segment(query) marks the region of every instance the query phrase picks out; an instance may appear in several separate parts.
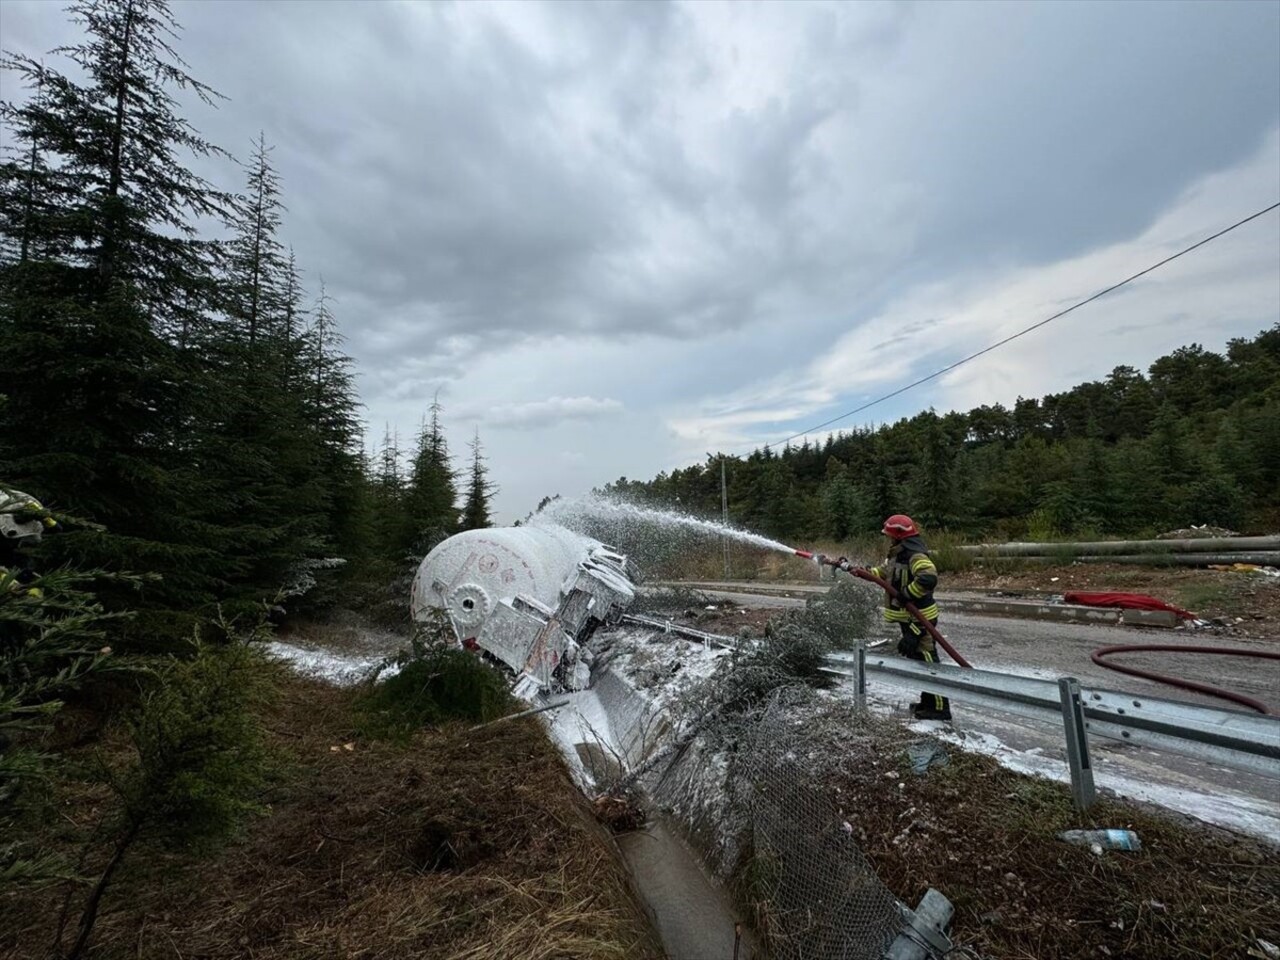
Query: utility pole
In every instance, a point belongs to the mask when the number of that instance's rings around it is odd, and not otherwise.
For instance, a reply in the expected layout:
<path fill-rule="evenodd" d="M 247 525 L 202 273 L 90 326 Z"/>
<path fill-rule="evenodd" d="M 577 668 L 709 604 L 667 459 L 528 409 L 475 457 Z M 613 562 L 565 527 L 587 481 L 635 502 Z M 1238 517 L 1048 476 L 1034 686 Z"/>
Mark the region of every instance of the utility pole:
<path fill-rule="evenodd" d="M 727 493 L 725 463 L 722 456 L 720 460 L 721 471 L 722 521 L 727 531 L 728 524 Z M 730 567 L 729 540 L 726 532 L 722 536 L 724 559 L 724 576 L 727 581 L 730 577 Z"/>

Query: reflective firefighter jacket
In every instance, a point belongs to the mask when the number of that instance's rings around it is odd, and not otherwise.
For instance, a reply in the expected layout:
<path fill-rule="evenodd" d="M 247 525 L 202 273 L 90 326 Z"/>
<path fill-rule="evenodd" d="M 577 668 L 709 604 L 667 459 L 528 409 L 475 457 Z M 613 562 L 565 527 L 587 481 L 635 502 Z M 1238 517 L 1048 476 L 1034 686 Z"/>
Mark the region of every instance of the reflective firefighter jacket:
<path fill-rule="evenodd" d="M 35 574 L 26 569 L 19 569 L 15 570 L 5 566 L 0 566 L 0 588 L 3 588 L 4 592 L 15 596 L 23 595 L 39 599 L 44 596 L 43 589 L 37 586 L 30 586 L 36 579 Z"/>
<path fill-rule="evenodd" d="M 938 582 L 937 569 L 928 554 L 924 541 L 917 535 L 894 544 L 885 563 L 869 569 L 871 573 L 885 580 L 912 603 L 926 619 L 937 620 L 938 608 L 932 596 Z M 913 621 L 911 615 L 896 600 L 889 600 L 886 593 L 885 619 L 891 622 L 903 623 Z"/>

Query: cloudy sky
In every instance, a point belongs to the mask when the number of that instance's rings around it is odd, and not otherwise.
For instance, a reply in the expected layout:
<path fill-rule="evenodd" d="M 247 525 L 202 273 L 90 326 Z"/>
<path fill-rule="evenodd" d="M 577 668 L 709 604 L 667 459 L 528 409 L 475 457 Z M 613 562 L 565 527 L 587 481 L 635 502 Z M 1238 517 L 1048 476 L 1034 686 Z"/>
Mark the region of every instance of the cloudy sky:
<path fill-rule="evenodd" d="M 173 4 L 185 30 L 179 46 L 193 73 L 230 98 L 218 110 L 192 108 L 188 117 L 206 136 L 242 157 L 261 128 L 285 184 L 287 232 L 314 291 L 323 275 L 354 357 L 371 434 L 389 424 L 407 440 L 438 390 L 456 453 L 478 426 L 490 458 L 503 520 L 524 515 L 543 494 L 580 492 L 622 475 L 638 477 L 782 438 L 902 385 L 1039 319 L 1280 198 L 1280 2 L 1089 3 L 461 3 L 197 0 Z M 1275 211 L 1121 292 L 841 426 L 1048 393 L 1195 340 L 1217 350 L 1232 336 L 1251 335 L 1280 318 L 1280 216 Z M 0 0 L 0 42 L 8 49 L 39 54 L 75 36 L 55 0 Z M 239 183 L 234 168 L 207 171 L 225 186 Z"/>

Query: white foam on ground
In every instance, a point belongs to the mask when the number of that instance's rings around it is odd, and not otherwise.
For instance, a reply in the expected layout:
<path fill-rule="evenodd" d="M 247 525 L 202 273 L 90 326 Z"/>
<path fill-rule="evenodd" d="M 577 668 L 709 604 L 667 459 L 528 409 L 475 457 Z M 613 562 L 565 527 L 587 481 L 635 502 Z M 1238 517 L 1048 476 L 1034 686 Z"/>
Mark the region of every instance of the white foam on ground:
<path fill-rule="evenodd" d="M 1158 805 L 1214 825 L 1265 838 L 1280 844 L 1280 820 L 1275 803 L 1222 789 L 1210 793 L 1189 787 L 1139 780 L 1123 774 L 1103 770 L 1100 763 L 1095 763 L 1094 777 L 1096 786 L 1114 791 L 1120 797 Z M 939 721 L 917 721 L 908 725 L 914 731 L 928 734 L 967 751 L 991 756 L 1004 767 L 1019 773 L 1039 776 L 1062 783 L 1070 783 L 1070 772 L 1066 763 L 1044 754 L 1042 747 L 1020 750 L 1012 748 L 992 734 L 971 730 L 958 731 Z"/>
<path fill-rule="evenodd" d="M 271 641 L 264 646 L 267 652 L 287 662 L 293 670 L 303 675 L 323 680 L 336 686 L 352 686 L 367 678 L 385 658 L 381 656 L 343 654 L 324 650 L 304 648 L 280 641 Z M 384 678 L 395 674 L 396 668 L 390 667 L 379 675 Z"/>

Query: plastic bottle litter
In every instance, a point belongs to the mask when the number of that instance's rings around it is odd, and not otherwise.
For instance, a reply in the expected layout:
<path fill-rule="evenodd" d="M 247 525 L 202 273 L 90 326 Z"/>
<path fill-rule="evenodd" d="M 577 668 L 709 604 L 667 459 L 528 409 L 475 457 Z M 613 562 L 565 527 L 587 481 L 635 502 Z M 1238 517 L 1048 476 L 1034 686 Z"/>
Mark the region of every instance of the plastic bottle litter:
<path fill-rule="evenodd" d="M 1098 852 L 1103 849 L 1110 849 L 1132 851 L 1141 851 L 1141 842 L 1139 836 L 1131 830 L 1113 829 L 1101 830 L 1069 830 L 1058 834 L 1059 839 L 1071 843 L 1096 847 Z"/>

